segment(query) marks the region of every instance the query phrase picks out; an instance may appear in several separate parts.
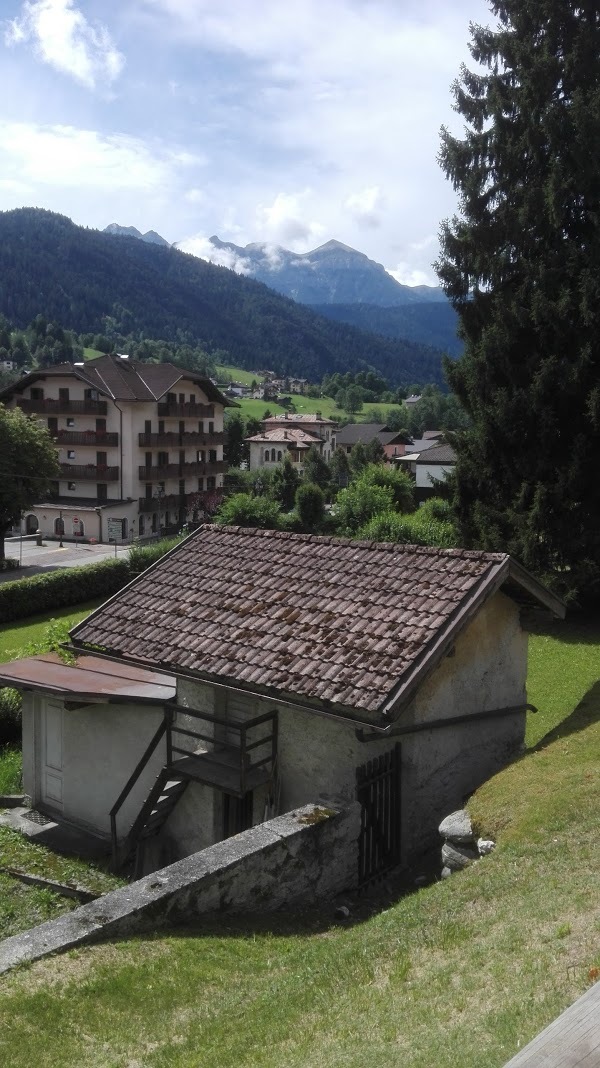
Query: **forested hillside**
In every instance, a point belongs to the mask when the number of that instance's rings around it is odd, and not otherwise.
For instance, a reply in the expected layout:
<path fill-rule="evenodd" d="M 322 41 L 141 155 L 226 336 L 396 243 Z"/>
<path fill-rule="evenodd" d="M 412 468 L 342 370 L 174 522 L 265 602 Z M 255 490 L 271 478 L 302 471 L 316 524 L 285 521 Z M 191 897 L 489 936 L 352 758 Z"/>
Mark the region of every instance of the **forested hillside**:
<path fill-rule="evenodd" d="M 252 370 L 262 367 L 319 381 L 324 374 L 373 366 L 395 385 L 417 382 L 444 383 L 440 352 L 428 346 L 370 335 L 343 323 L 331 322 L 254 281 L 174 249 L 75 226 L 68 218 L 43 210 L 30 208 L 0 213 L 0 311 L 17 327 L 24 327 L 40 314 L 75 332 L 100 332 L 109 337 L 134 336 L 202 344 L 209 352 L 224 349 L 233 363 Z"/>
<path fill-rule="evenodd" d="M 347 323 L 366 331 L 394 338 L 400 338 L 428 345 L 446 352 L 453 357 L 458 357 L 463 352 L 463 345 L 457 336 L 458 316 L 449 302 L 432 301 L 392 307 L 383 307 L 370 304 L 310 304 L 312 310 L 332 320 Z"/>

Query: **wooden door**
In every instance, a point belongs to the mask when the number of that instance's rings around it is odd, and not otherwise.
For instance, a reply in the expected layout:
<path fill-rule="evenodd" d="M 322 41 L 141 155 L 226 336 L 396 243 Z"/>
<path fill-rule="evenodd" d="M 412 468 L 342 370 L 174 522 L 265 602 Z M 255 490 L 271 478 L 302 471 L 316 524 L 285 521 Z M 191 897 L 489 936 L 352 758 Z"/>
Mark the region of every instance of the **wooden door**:
<path fill-rule="evenodd" d="M 42 759 L 41 774 L 41 798 L 44 805 L 54 809 L 62 809 L 63 803 L 63 723 L 64 709 L 61 702 L 47 697 L 42 710 L 42 742 L 41 755 Z"/>

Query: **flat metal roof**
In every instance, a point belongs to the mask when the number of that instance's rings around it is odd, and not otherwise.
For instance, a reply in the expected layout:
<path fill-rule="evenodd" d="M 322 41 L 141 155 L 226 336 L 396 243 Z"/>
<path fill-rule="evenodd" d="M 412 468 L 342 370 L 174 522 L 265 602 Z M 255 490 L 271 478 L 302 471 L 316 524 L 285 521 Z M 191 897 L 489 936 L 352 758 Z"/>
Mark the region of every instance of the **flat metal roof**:
<path fill-rule="evenodd" d="M 65 663 L 55 652 L 0 664 L 0 684 L 22 690 L 30 690 L 63 696 L 71 700 L 81 699 L 93 703 L 105 703 L 118 701 L 163 704 L 174 699 L 176 695 L 176 681 L 172 676 L 133 665 L 106 660 L 89 654 L 77 655 L 74 663 Z"/>

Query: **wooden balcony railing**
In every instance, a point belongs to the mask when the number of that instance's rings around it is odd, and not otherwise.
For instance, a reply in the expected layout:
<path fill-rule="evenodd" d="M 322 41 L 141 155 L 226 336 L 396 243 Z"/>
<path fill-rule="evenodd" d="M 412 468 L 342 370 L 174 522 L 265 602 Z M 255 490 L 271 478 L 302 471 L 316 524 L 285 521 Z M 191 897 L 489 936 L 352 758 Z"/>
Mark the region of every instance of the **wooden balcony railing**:
<path fill-rule="evenodd" d="M 208 476 L 226 472 L 229 468 L 226 461 L 199 462 L 188 462 L 181 464 L 172 464 L 153 466 L 140 466 L 138 470 L 139 479 L 146 482 L 161 481 L 168 479 L 176 479 L 197 476 Z"/>
<path fill-rule="evenodd" d="M 119 476 L 119 466 L 93 465 L 94 464 L 83 465 L 61 463 L 60 467 L 61 473 L 60 478 L 75 481 L 79 480 L 101 482 L 110 482 L 117 481 Z"/>
<path fill-rule="evenodd" d="M 167 402 L 158 402 L 158 415 L 161 417 L 170 416 L 181 417 L 214 418 L 214 405 L 205 405 L 197 403 L 180 403 L 169 401 Z"/>
<path fill-rule="evenodd" d="M 179 448 L 203 446 L 210 447 L 224 444 L 226 439 L 225 432 L 204 433 L 200 432 L 187 432 L 181 433 L 171 432 L 163 433 L 139 433 L 139 447 L 150 448 L 159 448 L 164 447 Z"/>
<path fill-rule="evenodd" d="M 18 406 L 28 413 L 59 414 L 79 414 L 106 415 L 108 406 L 106 401 L 93 400 L 89 399 L 81 400 L 63 400 L 59 398 L 45 398 L 41 399 L 21 398 L 17 400 Z"/>
<path fill-rule="evenodd" d="M 58 445 L 71 446 L 118 447 L 118 433 L 114 432 L 96 431 L 79 431 L 59 430 L 53 434 L 54 438 Z"/>

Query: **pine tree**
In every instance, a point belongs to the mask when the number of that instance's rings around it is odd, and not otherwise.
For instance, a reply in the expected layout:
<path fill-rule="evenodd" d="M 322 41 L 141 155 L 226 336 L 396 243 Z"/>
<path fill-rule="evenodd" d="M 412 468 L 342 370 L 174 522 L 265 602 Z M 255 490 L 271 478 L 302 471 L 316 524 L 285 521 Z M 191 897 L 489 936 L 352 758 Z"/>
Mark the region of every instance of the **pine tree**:
<path fill-rule="evenodd" d="M 600 137 L 600 11 L 597 0 L 497 0 L 490 5 L 499 22 L 495 29 L 472 26 L 471 54 L 481 68 L 476 74 L 464 68 L 454 86 L 455 106 L 467 123 L 462 139 L 442 130 L 441 164 L 460 196 L 460 214 L 442 224 L 442 252 L 437 271 L 460 319 L 465 355 L 447 368 L 448 380 L 472 419 L 472 428 L 455 435 L 458 456 L 455 504 L 463 543 L 511 551 L 538 573 L 561 573 L 567 587 L 600 585 L 600 263 L 600 185 L 596 152 Z"/>

